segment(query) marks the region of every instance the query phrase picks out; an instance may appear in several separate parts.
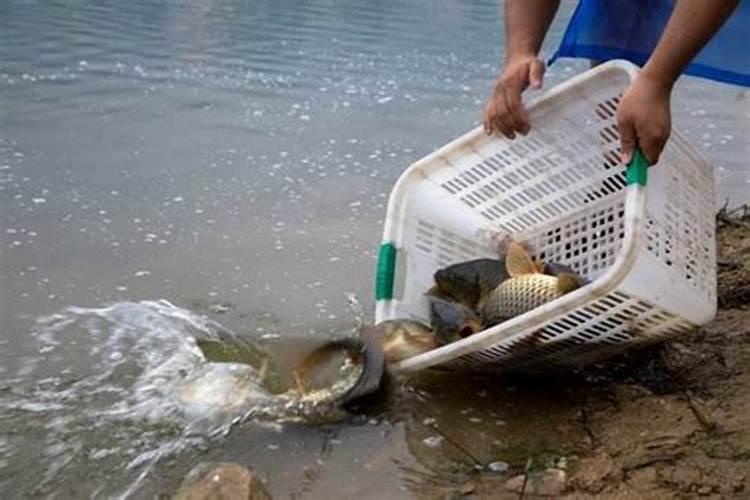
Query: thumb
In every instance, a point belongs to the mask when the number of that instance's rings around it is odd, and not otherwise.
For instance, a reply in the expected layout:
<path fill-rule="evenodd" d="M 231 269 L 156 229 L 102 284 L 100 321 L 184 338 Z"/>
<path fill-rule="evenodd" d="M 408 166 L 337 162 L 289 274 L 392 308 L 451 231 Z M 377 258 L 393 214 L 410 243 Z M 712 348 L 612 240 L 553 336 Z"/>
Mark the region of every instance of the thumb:
<path fill-rule="evenodd" d="M 543 78 L 545 70 L 545 63 L 538 59 L 534 59 L 531 63 L 529 73 L 531 86 L 535 89 L 541 89 L 543 82 Z"/>
<path fill-rule="evenodd" d="M 637 141 L 636 132 L 633 123 L 629 120 L 620 119 L 617 126 L 620 135 L 621 149 L 620 158 L 622 163 L 625 165 L 629 164 L 632 159 L 633 153 Z"/>

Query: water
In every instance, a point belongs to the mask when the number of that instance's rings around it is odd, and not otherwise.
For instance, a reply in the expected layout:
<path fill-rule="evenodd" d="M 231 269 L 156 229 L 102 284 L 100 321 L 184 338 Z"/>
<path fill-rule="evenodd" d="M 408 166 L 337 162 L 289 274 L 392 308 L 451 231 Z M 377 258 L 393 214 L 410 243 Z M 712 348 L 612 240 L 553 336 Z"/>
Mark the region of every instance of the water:
<path fill-rule="evenodd" d="M 242 460 L 269 474 L 271 490 L 282 495 L 347 493 L 377 497 L 384 483 L 393 498 L 426 481 L 415 479 L 452 460 L 440 445 L 429 454 L 413 452 L 408 423 L 274 428 L 245 423 L 226 440 L 201 440 L 202 451 L 194 450 L 181 432 L 185 422 L 168 418 L 145 424 L 132 414 L 139 378 L 179 354 L 199 366 L 189 339 L 210 327 L 190 325 L 210 317 L 238 335 L 257 339 L 305 335 L 321 337 L 350 330 L 355 321 L 347 311 L 347 293 L 358 296 L 365 311 L 372 311 L 372 273 L 388 191 L 405 166 L 476 124 L 502 53 L 500 8 L 494 0 L 456 1 L 189 1 L 77 2 L 0 0 L 0 374 L 3 378 L 2 402 L 17 408 L 0 421 L 0 485 L 26 497 L 40 491 L 60 497 L 130 493 L 136 497 L 167 490 L 199 459 Z M 750 118 L 750 95 L 740 88 L 685 79 L 676 89 L 674 122 L 718 165 L 719 199 L 747 202 Z M 127 344 L 118 348 L 122 356 L 140 356 L 139 341 L 151 353 L 125 373 L 107 370 L 120 365 L 101 357 L 130 321 L 147 316 L 150 322 L 132 330 Z M 547 84 L 561 81 L 585 66 L 563 61 L 549 70 Z M 547 53 L 554 47 L 574 4 L 566 2 L 548 39 Z M 54 360 L 39 346 L 54 332 L 66 342 Z M 129 310 L 119 321 L 101 321 L 101 312 Z M 127 404 L 126 419 L 110 414 L 117 405 Z M 165 298 L 174 309 L 152 309 Z M 363 447 L 374 452 L 371 460 L 356 451 Z M 438 437 L 425 431 L 427 443 L 440 443 Z M 89 346 L 101 348 L 93 364 Z M 145 461 L 126 466 L 138 455 Z"/>

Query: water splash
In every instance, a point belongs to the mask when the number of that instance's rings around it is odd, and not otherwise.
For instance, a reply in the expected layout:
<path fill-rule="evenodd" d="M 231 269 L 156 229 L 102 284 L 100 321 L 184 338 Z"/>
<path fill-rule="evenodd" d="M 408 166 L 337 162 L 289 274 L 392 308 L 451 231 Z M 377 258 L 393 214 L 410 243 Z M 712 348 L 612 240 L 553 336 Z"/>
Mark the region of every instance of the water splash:
<path fill-rule="evenodd" d="M 347 292 L 346 295 L 347 303 L 350 313 L 354 320 L 354 332 L 359 332 L 364 325 L 365 312 L 356 294 L 352 292 Z"/>
<path fill-rule="evenodd" d="M 23 467 L 26 460 L 45 470 L 35 493 L 44 494 L 55 490 L 67 470 L 81 467 L 102 471 L 102 482 L 97 486 L 96 495 L 129 495 L 136 490 L 154 465 L 162 459 L 226 434 L 235 423 L 260 415 L 266 417 L 263 424 L 278 428 L 278 423 L 269 420 L 270 412 L 267 403 L 272 396 L 262 385 L 256 368 L 247 364 L 207 362 L 197 342 L 225 340 L 233 335 L 212 320 L 177 307 L 166 301 L 121 302 L 102 308 L 70 307 L 57 314 L 39 319 L 31 333 L 38 351 L 27 358 L 0 391 L 0 406 L 4 427 L 15 429 L 18 436 L 41 431 L 41 449 L 35 454 L 12 436 L 0 439 L 4 460 L 0 462 L 0 470 Z M 127 473 L 118 472 L 114 481 L 105 471 L 122 471 L 123 463 Z"/>

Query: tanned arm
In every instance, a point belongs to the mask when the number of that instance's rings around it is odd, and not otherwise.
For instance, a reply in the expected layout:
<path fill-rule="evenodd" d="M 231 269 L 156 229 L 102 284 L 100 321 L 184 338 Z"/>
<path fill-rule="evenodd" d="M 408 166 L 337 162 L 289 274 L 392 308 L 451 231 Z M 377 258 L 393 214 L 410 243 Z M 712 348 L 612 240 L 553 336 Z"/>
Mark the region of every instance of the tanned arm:
<path fill-rule="evenodd" d="M 538 57 L 538 53 L 551 23 L 559 7 L 559 0 L 505 0 L 505 11 L 506 54 L 504 68 L 497 80 L 485 109 L 483 120 L 485 130 L 488 134 L 499 132 L 512 139 L 517 133 L 526 134 L 529 130 L 529 119 L 521 99 L 522 92 L 530 85 L 535 88 L 541 88 L 545 68 L 543 63 Z"/>
<path fill-rule="evenodd" d="M 662 36 L 650 58 L 625 94 L 619 106 L 617 119 L 621 140 L 622 160 L 625 164 L 630 161 L 634 147 L 638 144 L 651 165 L 656 163 L 669 137 L 671 129 L 670 95 L 675 82 L 688 64 L 721 27 L 739 3 L 739 0 L 678 0 Z"/>

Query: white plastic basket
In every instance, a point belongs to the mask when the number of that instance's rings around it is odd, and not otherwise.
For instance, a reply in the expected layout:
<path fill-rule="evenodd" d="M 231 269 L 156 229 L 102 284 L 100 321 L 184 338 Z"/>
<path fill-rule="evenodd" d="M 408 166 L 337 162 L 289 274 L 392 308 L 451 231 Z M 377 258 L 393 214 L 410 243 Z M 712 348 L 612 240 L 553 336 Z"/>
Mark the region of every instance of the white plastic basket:
<path fill-rule="evenodd" d="M 529 243 L 540 260 L 568 264 L 592 283 L 556 300 L 475 335 L 401 362 L 395 369 L 410 372 L 437 365 L 496 370 L 513 369 L 544 370 L 578 366 L 621 351 L 629 347 L 687 333 L 696 326 L 709 322 L 716 315 L 715 212 L 713 168 L 674 130 L 657 166 L 647 169 L 645 164 L 632 164 L 626 171 L 619 163 L 619 137 L 614 120 L 619 97 L 637 72 L 635 65 L 613 60 L 547 91 L 529 107 L 533 132 L 512 141 L 496 136 L 488 137 L 479 127 L 413 164 L 404 172 L 391 193 L 378 265 L 376 321 L 406 317 L 429 323 L 428 302 L 424 294 L 433 284 L 433 272 L 444 266 L 481 257 L 497 257 L 498 241 L 509 235 Z"/>

